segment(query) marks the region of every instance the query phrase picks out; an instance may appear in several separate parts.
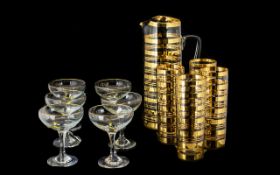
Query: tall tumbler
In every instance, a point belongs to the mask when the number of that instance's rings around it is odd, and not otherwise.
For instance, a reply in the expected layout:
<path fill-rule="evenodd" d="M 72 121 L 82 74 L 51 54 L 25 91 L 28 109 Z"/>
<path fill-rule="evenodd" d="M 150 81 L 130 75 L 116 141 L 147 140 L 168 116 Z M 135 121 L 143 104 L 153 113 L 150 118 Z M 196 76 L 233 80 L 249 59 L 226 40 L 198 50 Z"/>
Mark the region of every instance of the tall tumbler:
<path fill-rule="evenodd" d="M 217 149 L 225 146 L 226 136 L 226 126 L 227 118 L 228 88 L 228 69 L 224 67 L 219 67 L 217 68 L 216 81 L 213 93 L 213 100 L 212 117 L 207 119 L 206 122 L 207 122 L 205 136 L 205 147 L 208 149 Z"/>
<path fill-rule="evenodd" d="M 207 82 L 205 77 L 201 75 L 187 74 L 176 77 L 178 78 L 176 80 L 177 116 L 177 141 L 176 145 L 178 158 L 182 160 L 191 161 L 202 159 L 204 155 L 204 137 L 206 109 L 207 92 Z"/>
<path fill-rule="evenodd" d="M 184 67 L 181 65 L 177 65 L 170 63 L 166 63 L 164 64 L 160 64 L 157 68 L 157 83 L 158 117 L 158 133 L 157 131 L 159 141 L 164 144 L 175 144 L 176 142 L 176 86 L 175 81 L 176 83 L 176 77 L 184 73 Z"/>
<path fill-rule="evenodd" d="M 206 93 L 207 91 L 206 110 L 206 118 L 211 118 L 212 114 L 212 110 L 213 106 L 212 102 L 213 96 L 213 86 L 215 86 L 216 76 L 217 64 L 216 60 L 212 59 L 204 58 L 200 58 L 202 59 L 194 59 L 190 60 L 189 64 L 190 74 L 202 75 L 205 76 L 207 83 L 207 88 Z"/>

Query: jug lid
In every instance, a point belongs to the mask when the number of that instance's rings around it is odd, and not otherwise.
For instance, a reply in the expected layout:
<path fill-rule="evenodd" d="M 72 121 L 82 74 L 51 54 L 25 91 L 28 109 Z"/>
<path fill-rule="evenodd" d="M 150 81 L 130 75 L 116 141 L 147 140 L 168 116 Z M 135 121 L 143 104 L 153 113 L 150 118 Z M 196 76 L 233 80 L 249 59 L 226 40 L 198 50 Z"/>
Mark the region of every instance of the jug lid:
<path fill-rule="evenodd" d="M 181 21 L 178 19 L 173 17 L 165 16 L 157 15 L 159 16 L 156 16 L 152 17 L 150 21 L 148 23 L 149 26 L 158 27 L 180 27 L 181 25 Z"/>

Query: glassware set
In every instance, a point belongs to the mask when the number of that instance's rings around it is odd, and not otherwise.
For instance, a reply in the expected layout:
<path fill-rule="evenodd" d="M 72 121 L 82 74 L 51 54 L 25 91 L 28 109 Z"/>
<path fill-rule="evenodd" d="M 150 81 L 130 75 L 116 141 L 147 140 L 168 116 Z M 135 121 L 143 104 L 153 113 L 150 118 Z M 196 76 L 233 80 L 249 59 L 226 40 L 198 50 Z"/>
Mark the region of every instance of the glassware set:
<path fill-rule="evenodd" d="M 98 128 L 108 133 L 109 139 L 110 155 L 99 159 L 98 164 L 100 167 L 107 168 L 121 168 L 127 166 L 129 163 L 129 159 L 123 156 L 118 156 L 116 150 L 127 150 L 136 147 L 136 142 L 125 137 L 124 133 L 124 129 L 131 121 L 135 111 L 141 104 L 142 100 L 142 96 L 135 92 L 131 92 L 131 82 L 123 79 L 104 79 L 96 82 L 95 87 L 96 92 L 101 98 L 101 105 L 94 106 L 89 109 L 88 114 L 91 122 Z M 78 146 L 81 141 L 80 137 L 74 135 L 71 131 L 73 131 L 84 115 L 83 106 L 86 100 L 85 87 L 85 83 L 83 80 L 75 79 L 57 79 L 48 84 L 50 92 L 46 94 L 45 99 L 46 105 L 39 110 L 39 118 L 47 127 L 58 131 L 59 135 L 59 139 L 57 139 L 52 143 L 56 146 L 60 148 L 60 152 L 58 156 L 52 157 L 47 160 L 49 166 L 66 167 L 74 165 L 78 162 L 78 159 L 74 156 L 69 155 L 65 153 L 65 147 L 69 148 L 71 147 Z M 119 136 L 117 140 L 114 139 L 118 131 L 119 132 Z"/>
<path fill-rule="evenodd" d="M 184 160 L 197 160 L 202 159 L 206 150 L 213 149 L 217 149 L 225 146 L 226 132 L 227 103 L 228 89 L 228 69 L 224 67 L 217 67 L 217 60 L 211 59 L 200 58 L 201 46 L 201 38 L 195 35 L 181 35 L 181 21 L 175 18 L 166 16 L 154 16 L 150 20 L 139 23 L 143 27 L 144 37 L 144 115 L 143 119 L 145 128 L 156 130 L 159 141 L 164 144 L 172 144 L 176 146 L 178 158 Z M 117 156 L 117 150 L 128 150 L 136 147 L 136 142 L 125 137 L 124 131 L 126 127 L 131 121 L 135 112 L 142 103 L 142 97 L 139 93 L 131 92 L 132 86 L 130 81 L 123 79 L 111 78 L 113 79 L 103 79 L 95 82 L 95 92 L 101 97 L 101 104 L 90 108 L 88 112 L 89 118 L 93 125 L 107 133 L 109 137 L 109 142 L 110 152 L 109 156 L 103 157 L 98 160 L 98 166 L 105 168 L 121 168 L 129 165 L 129 159 L 123 156 Z M 50 92 L 45 95 L 45 101 L 46 105 L 39 110 L 39 118 L 47 127 L 57 131 L 60 137 L 54 140 L 53 145 L 60 148 L 59 156 L 50 157 L 46 162 L 51 166 L 66 167 L 74 165 L 79 161 L 76 157 L 65 153 L 65 148 L 71 148 L 77 146 L 81 143 L 81 138 L 73 134 L 74 131 L 81 129 L 81 125 L 78 125 L 82 119 L 84 114 L 83 106 L 86 100 L 86 96 L 85 92 L 86 84 L 83 80 L 77 79 L 59 79 L 49 82 L 48 87 Z M 182 51 L 185 46 L 185 41 L 191 37 L 197 40 L 195 53 L 193 58 L 189 62 L 189 72 L 185 72 L 185 68 L 182 61 Z M 115 138 L 117 133 L 119 133 L 118 138 Z"/>
<path fill-rule="evenodd" d="M 65 147 L 73 147 L 79 145 L 81 139 L 73 134 L 70 130 L 76 126 L 80 122 L 83 117 L 84 112 L 83 105 L 86 100 L 86 96 L 84 92 L 86 85 L 84 81 L 79 79 L 56 79 L 58 80 L 51 81 L 48 85 L 50 93 L 46 94 L 45 99 L 46 105 L 39 110 L 39 118 L 43 124 L 45 124 L 47 127 L 57 131 L 59 135 L 59 140 L 56 140 L 52 143 L 56 146 L 60 148 L 59 156 L 50 157 L 47 161 L 48 165 L 52 166 L 63 167 L 68 167 L 76 164 L 78 161 L 77 157 L 70 155 L 66 154 Z"/>
<path fill-rule="evenodd" d="M 95 82 L 95 88 L 96 92 L 101 98 L 101 105 L 92 107 L 89 111 L 89 116 L 94 125 L 108 133 L 110 142 L 109 144 L 110 150 L 110 155 L 107 157 L 102 157 L 98 162 L 99 166 L 106 168 L 121 168 L 126 166 L 129 164 L 129 160 L 125 157 L 121 156 L 118 156 L 116 150 L 128 150 L 136 146 L 136 142 L 132 140 L 127 139 L 124 134 L 124 129 L 130 122 L 134 114 L 134 112 L 140 105 L 142 101 L 142 96 L 139 94 L 134 92 L 130 92 L 132 87 L 131 82 L 127 80 L 123 79 L 103 79 Z M 115 136 L 119 130 L 119 137 L 115 141 Z M 101 127 L 99 123 L 103 123 L 107 127 Z"/>
<path fill-rule="evenodd" d="M 203 158 L 206 151 L 225 147 L 226 133 L 227 102 L 228 88 L 228 69 L 224 67 L 217 67 L 217 60 L 206 58 L 198 58 L 196 59 L 191 59 L 189 63 L 189 71 L 185 73 L 183 66 L 166 64 L 160 64 L 157 68 L 157 82 L 158 116 L 158 128 L 157 130 L 159 141 L 164 144 L 171 144 L 176 146 L 178 158 L 182 160 L 191 161 L 199 160 Z"/>
<path fill-rule="evenodd" d="M 164 144 L 171 144 L 176 146 L 178 158 L 182 160 L 197 160 L 202 159 L 206 150 L 217 149 L 225 146 L 226 132 L 227 103 L 228 85 L 228 69 L 223 67 L 217 67 L 217 60 L 205 58 L 200 58 L 201 46 L 201 38 L 195 35 L 191 35 L 181 36 L 181 22 L 179 19 L 167 16 L 155 16 L 150 19 L 139 24 L 143 27 L 144 41 L 144 115 L 143 119 L 145 128 L 156 130 L 159 141 Z M 197 43 L 194 56 L 189 62 L 189 70 L 185 73 L 185 66 L 182 61 L 182 51 L 188 38 L 193 38 L 197 40 Z"/>

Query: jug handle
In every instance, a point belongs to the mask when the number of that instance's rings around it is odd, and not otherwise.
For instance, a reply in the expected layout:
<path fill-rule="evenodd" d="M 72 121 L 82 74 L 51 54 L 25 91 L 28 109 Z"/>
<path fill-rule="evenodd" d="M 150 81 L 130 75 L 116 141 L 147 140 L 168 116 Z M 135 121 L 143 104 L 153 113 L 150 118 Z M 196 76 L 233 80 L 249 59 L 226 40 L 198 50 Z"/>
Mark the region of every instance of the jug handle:
<path fill-rule="evenodd" d="M 200 58 L 201 53 L 202 41 L 200 37 L 196 35 L 184 35 L 182 38 L 182 42 L 183 44 L 182 51 L 185 46 L 186 40 L 189 38 L 195 38 L 197 41 L 196 47 L 195 51 L 194 58 Z"/>

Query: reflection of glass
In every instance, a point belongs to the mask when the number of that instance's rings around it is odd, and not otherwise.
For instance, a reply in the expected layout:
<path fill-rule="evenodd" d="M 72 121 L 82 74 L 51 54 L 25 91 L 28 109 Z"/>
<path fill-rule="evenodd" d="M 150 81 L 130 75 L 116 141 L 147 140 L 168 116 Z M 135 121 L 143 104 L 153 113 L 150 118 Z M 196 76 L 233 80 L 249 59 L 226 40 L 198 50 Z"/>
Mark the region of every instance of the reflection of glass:
<path fill-rule="evenodd" d="M 83 108 L 81 108 L 71 114 L 64 113 L 58 112 L 56 111 L 67 111 L 66 107 L 61 106 L 63 105 L 52 104 L 54 105 L 50 105 L 42 107 L 39 111 L 39 117 L 42 123 L 44 123 L 47 127 L 55 130 L 58 131 L 60 142 L 60 151 L 58 156 L 55 156 L 48 159 L 47 162 L 50 166 L 66 167 L 71 166 L 77 163 L 78 159 L 74 156 L 68 155 L 65 152 L 65 142 L 66 134 L 69 130 L 70 129 L 76 126 L 81 120 L 83 116 Z"/>
<path fill-rule="evenodd" d="M 124 97 L 131 89 L 131 82 L 127 80 L 123 79 L 103 79 L 96 82 L 95 83 L 95 88 L 96 92 L 100 97 L 105 99 L 111 101 L 111 103 L 115 103 L 118 100 Z"/>
<path fill-rule="evenodd" d="M 84 81 L 80 79 L 58 79 L 51 81 L 48 85 L 49 91 L 50 89 L 51 94 L 47 94 L 45 98 L 46 104 L 60 104 L 62 103 L 67 104 L 69 112 L 71 112 L 71 110 L 75 111 L 75 110 L 80 108 L 84 105 L 86 98 L 86 96 L 84 92 L 86 85 L 85 81 Z M 77 125 L 79 126 L 73 128 L 66 134 L 66 138 L 65 147 L 74 147 L 79 145 L 81 141 L 81 137 L 75 136 L 72 132 L 79 130 L 81 127 L 81 125 Z M 59 138 L 54 140 L 53 145 L 57 147 L 61 146 L 60 145 L 60 140 Z"/>
<path fill-rule="evenodd" d="M 117 101 L 117 104 L 120 104 L 130 106 L 133 110 L 134 112 L 139 107 L 142 101 L 142 97 L 140 94 L 133 92 L 129 92 L 125 97 Z M 127 139 L 124 134 L 124 129 L 120 130 L 118 139 L 114 142 L 116 149 L 123 149 L 127 150 L 132 148 L 136 146 L 136 142 L 132 140 Z M 111 104 L 109 100 L 101 99 L 101 103 L 104 105 L 107 104 Z"/>
<path fill-rule="evenodd" d="M 71 114 L 73 112 L 81 108 L 84 104 L 86 100 L 86 94 L 84 93 L 78 97 L 73 99 L 67 97 L 55 95 L 53 94 L 62 94 L 62 93 L 54 91 L 51 93 L 46 94 L 45 99 L 46 104 L 49 105 L 55 104 L 60 105 L 64 105 L 66 110 L 65 113 Z M 81 125 L 77 126 L 79 127 L 72 128 L 71 131 L 70 131 L 67 132 L 66 137 L 65 147 L 74 147 L 79 145 L 81 141 L 81 138 L 77 136 L 76 136 L 71 132 L 81 128 Z M 58 138 L 54 140 L 53 145 L 57 147 L 60 147 L 60 139 Z M 63 112 L 65 111 L 60 111 Z"/>
<path fill-rule="evenodd" d="M 130 123 L 131 120 L 133 116 L 133 111 L 131 107 L 124 105 L 120 105 L 116 104 L 118 105 L 101 105 L 95 106 L 89 109 L 89 117 L 92 123 L 98 128 L 107 132 L 109 136 L 110 142 L 110 155 L 107 157 L 103 157 L 99 159 L 98 164 L 100 167 L 107 168 L 121 168 L 126 166 L 129 164 L 129 160 L 125 157 L 118 156 L 115 150 L 114 144 L 115 138 L 116 133 Z"/>

